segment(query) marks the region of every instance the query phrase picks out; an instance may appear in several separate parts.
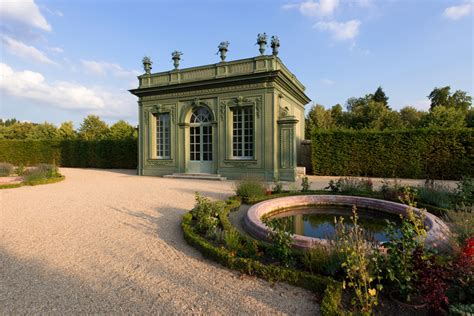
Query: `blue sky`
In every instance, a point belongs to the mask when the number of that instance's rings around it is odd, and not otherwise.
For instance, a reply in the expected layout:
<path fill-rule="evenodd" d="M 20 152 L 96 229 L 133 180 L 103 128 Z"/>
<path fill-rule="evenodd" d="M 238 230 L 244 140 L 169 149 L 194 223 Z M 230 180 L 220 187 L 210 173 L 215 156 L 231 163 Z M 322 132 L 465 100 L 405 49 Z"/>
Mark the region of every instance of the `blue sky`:
<path fill-rule="evenodd" d="M 141 58 L 148 54 L 153 60 L 153 72 L 172 69 L 171 52 L 178 49 L 184 53 L 181 68 L 218 62 L 217 45 L 226 39 L 230 42 L 228 60 L 258 56 L 258 48 L 255 44 L 258 32 L 279 36 L 281 44 L 279 57 L 306 87 L 308 96 L 315 102 L 329 107 L 337 103 L 343 104 L 351 96 L 361 96 L 374 91 L 380 84 L 390 98 L 389 103 L 395 110 L 410 105 L 426 110 L 429 106 L 426 97 L 435 86 L 449 86 L 473 94 L 473 2 L 464 0 L 443 1 L 386 0 L 230 1 L 106 1 L 80 0 L 66 1 L 0 0 L 1 59 L 0 68 L 1 117 L 38 122 L 48 121 L 56 124 L 71 119 L 77 128 L 86 114 L 98 114 L 110 124 L 122 118 L 136 125 L 137 99 L 126 91 L 137 86 L 136 76 L 142 72 Z"/>

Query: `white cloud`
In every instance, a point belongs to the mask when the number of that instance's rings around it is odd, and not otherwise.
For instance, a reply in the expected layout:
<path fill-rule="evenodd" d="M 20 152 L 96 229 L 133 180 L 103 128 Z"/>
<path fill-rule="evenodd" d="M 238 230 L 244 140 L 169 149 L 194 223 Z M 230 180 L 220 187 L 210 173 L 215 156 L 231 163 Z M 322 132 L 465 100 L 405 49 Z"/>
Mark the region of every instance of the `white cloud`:
<path fill-rule="evenodd" d="M 56 64 L 52 60 L 47 57 L 43 52 L 32 46 L 30 46 L 22 42 L 12 38 L 8 36 L 2 36 L 1 41 L 4 47 L 12 54 L 20 57 L 26 59 L 30 59 L 36 62 L 47 64 Z"/>
<path fill-rule="evenodd" d="M 90 60 L 81 60 L 82 65 L 87 73 L 99 76 L 105 76 L 109 74 L 118 77 L 126 77 L 137 76 L 141 73 L 135 70 L 127 70 L 123 69 L 120 65 L 114 63 L 102 62 Z"/>
<path fill-rule="evenodd" d="M 301 14 L 312 17 L 322 17 L 331 16 L 338 6 L 339 4 L 339 0 L 319 0 L 319 3 L 312 0 L 308 0 L 297 4 L 286 4 L 281 7 L 286 10 L 291 9 L 298 8 Z"/>
<path fill-rule="evenodd" d="M 72 82 L 62 81 L 48 82 L 44 76 L 40 73 L 27 70 L 21 71 L 16 71 L 6 64 L 0 62 L 0 92 L 13 97 L 29 101 L 42 106 L 44 105 L 69 110 L 76 110 L 108 117 L 130 118 L 134 116 L 136 104 L 136 98 L 124 89 L 111 90 L 103 87 L 89 87 Z"/>
<path fill-rule="evenodd" d="M 48 51 L 49 50 L 55 53 L 63 53 L 64 51 L 64 49 L 60 47 L 48 47 Z"/>
<path fill-rule="evenodd" d="M 335 84 L 335 82 L 334 81 L 327 78 L 324 78 L 320 80 L 320 82 L 326 85 L 331 86 Z"/>
<path fill-rule="evenodd" d="M 38 7 L 34 2 L 34 0 L 24 0 L 14 1 L 9 0 L 5 1 L 1 1 L 0 10 L 0 18 L 7 20 L 12 20 L 33 27 L 46 31 L 51 31 L 52 29 L 51 25 L 47 21 L 41 13 Z"/>
<path fill-rule="evenodd" d="M 51 84 L 47 82 L 42 74 L 40 73 L 27 70 L 23 71 L 14 71 L 8 64 L 0 63 L 0 90 L 11 96 L 28 99 L 34 101 L 51 105 L 56 107 L 70 109 L 99 109 L 104 107 L 104 101 L 96 95 L 94 91 L 86 87 L 72 83 L 63 81 L 55 82 Z"/>
<path fill-rule="evenodd" d="M 453 6 L 449 7 L 444 10 L 443 15 L 446 18 L 454 20 L 457 20 L 461 18 L 470 14 L 472 9 L 472 3 L 467 3 L 456 6 Z"/>
<path fill-rule="evenodd" d="M 351 20 L 346 22 L 338 22 L 334 21 L 326 22 L 319 22 L 314 25 L 314 28 L 321 30 L 328 31 L 332 33 L 334 39 L 339 40 L 349 40 L 353 39 L 358 35 L 361 22 L 358 20 Z"/>

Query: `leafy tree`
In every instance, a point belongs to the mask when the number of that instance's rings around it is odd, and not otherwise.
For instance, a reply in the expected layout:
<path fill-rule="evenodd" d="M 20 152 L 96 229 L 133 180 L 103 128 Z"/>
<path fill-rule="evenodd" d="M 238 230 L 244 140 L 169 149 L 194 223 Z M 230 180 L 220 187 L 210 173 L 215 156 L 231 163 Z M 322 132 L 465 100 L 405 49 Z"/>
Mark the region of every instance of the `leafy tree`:
<path fill-rule="evenodd" d="M 73 122 L 71 121 L 66 121 L 61 124 L 58 130 L 58 135 L 56 136 L 60 139 L 73 139 L 77 137 L 76 133 L 74 129 Z"/>
<path fill-rule="evenodd" d="M 85 140 L 99 140 L 107 138 L 108 133 L 109 129 L 108 125 L 97 116 L 95 115 L 88 115 L 84 120 L 79 129 L 79 137 Z"/>
<path fill-rule="evenodd" d="M 17 119 L 14 118 L 10 119 L 6 119 L 4 122 L 3 119 L 0 119 L 0 126 L 5 126 L 7 127 L 20 122 Z"/>
<path fill-rule="evenodd" d="M 135 129 L 130 124 L 123 120 L 120 120 L 114 124 L 110 127 L 109 135 L 108 135 L 110 139 L 127 139 L 134 138 L 135 136 Z"/>
<path fill-rule="evenodd" d="M 466 116 L 463 110 L 450 107 L 440 106 L 435 106 L 426 117 L 423 123 L 424 126 L 431 128 L 461 128 L 466 126 L 465 116 Z"/>
<path fill-rule="evenodd" d="M 376 102 L 381 103 L 387 107 L 388 107 L 388 102 L 389 98 L 386 95 L 381 86 L 380 85 L 372 96 L 372 100 Z"/>
<path fill-rule="evenodd" d="M 401 119 L 404 123 L 404 125 L 408 128 L 419 128 L 424 117 L 424 116 L 428 115 L 425 113 L 427 112 L 419 111 L 415 108 L 411 106 L 406 106 L 400 110 L 400 113 Z"/>
<path fill-rule="evenodd" d="M 19 140 L 31 138 L 31 137 L 33 133 L 34 125 L 33 123 L 25 122 L 14 122 L 13 124 L 9 125 L 5 125 L 5 127 L 2 131 L 3 135 L 0 136 L 0 138 L 9 139 L 19 139 Z"/>
<path fill-rule="evenodd" d="M 30 139 L 54 139 L 57 137 L 58 133 L 56 126 L 50 123 L 46 122 L 43 122 L 45 123 L 35 125 L 32 129 L 30 135 L 27 137 Z"/>
<path fill-rule="evenodd" d="M 308 118 L 311 120 L 314 125 L 314 128 L 319 129 L 330 129 L 335 127 L 335 125 L 331 115 L 331 111 L 324 108 L 324 106 L 319 104 L 315 104 L 310 110 L 308 114 Z"/>
<path fill-rule="evenodd" d="M 474 128 L 474 108 L 471 107 L 468 111 L 465 118 L 466 122 L 466 126 L 470 128 Z"/>
<path fill-rule="evenodd" d="M 471 107 L 472 103 L 472 97 L 468 95 L 465 91 L 458 90 L 451 95 L 450 86 L 440 88 L 434 88 L 432 92 L 428 96 L 431 102 L 430 106 L 430 110 L 432 110 L 436 107 L 441 106 L 448 108 L 453 108 L 461 110 L 465 112 Z"/>

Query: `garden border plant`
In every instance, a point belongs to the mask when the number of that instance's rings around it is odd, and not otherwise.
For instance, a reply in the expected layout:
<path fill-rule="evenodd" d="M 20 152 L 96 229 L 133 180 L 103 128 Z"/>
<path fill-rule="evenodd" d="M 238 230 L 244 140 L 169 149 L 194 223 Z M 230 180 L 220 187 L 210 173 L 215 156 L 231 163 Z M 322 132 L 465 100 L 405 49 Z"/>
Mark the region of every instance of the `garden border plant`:
<path fill-rule="evenodd" d="M 24 180 L 18 183 L 12 183 L 0 184 L 0 189 L 5 189 L 18 188 L 24 186 L 34 186 L 39 185 L 56 183 L 64 180 L 65 176 L 60 174 L 56 165 L 44 164 L 40 164 L 30 169 L 26 169 L 22 166 L 17 166 L 16 171 L 17 175 L 24 176 Z"/>
<path fill-rule="evenodd" d="M 183 230 L 185 240 L 192 246 L 198 249 L 205 257 L 213 260 L 227 267 L 249 275 L 257 276 L 272 282 L 284 282 L 307 289 L 316 293 L 323 293 L 327 285 L 335 281 L 331 277 L 314 274 L 292 268 L 266 264 L 254 258 L 237 256 L 234 251 L 230 251 L 224 247 L 218 247 L 199 233 L 193 221 L 193 215 L 191 211 L 184 215 L 181 226 Z M 217 215 L 219 222 L 218 224 L 225 233 L 235 229 L 228 219 L 229 211 L 237 209 L 240 205 L 240 201 L 234 198 L 230 198 L 226 202 Z M 258 247 L 265 249 L 269 246 L 254 240 L 239 233 L 239 237 L 246 243 L 258 243 Z"/>

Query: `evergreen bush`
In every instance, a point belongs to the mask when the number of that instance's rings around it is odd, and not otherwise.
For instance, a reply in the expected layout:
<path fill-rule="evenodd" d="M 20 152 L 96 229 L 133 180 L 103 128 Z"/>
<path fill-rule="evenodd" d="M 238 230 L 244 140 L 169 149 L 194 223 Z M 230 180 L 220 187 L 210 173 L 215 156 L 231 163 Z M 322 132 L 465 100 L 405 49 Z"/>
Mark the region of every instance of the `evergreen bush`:
<path fill-rule="evenodd" d="M 358 176 L 412 178 L 445 179 L 459 179 L 465 176 L 474 176 L 474 166 L 472 162 L 474 158 L 474 129 L 465 128 L 463 129 L 419 129 L 395 131 L 347 130 L 315 130 L 312 135 L 312 159 L 313 171 L 315 175 L 346 176 Z"/>

